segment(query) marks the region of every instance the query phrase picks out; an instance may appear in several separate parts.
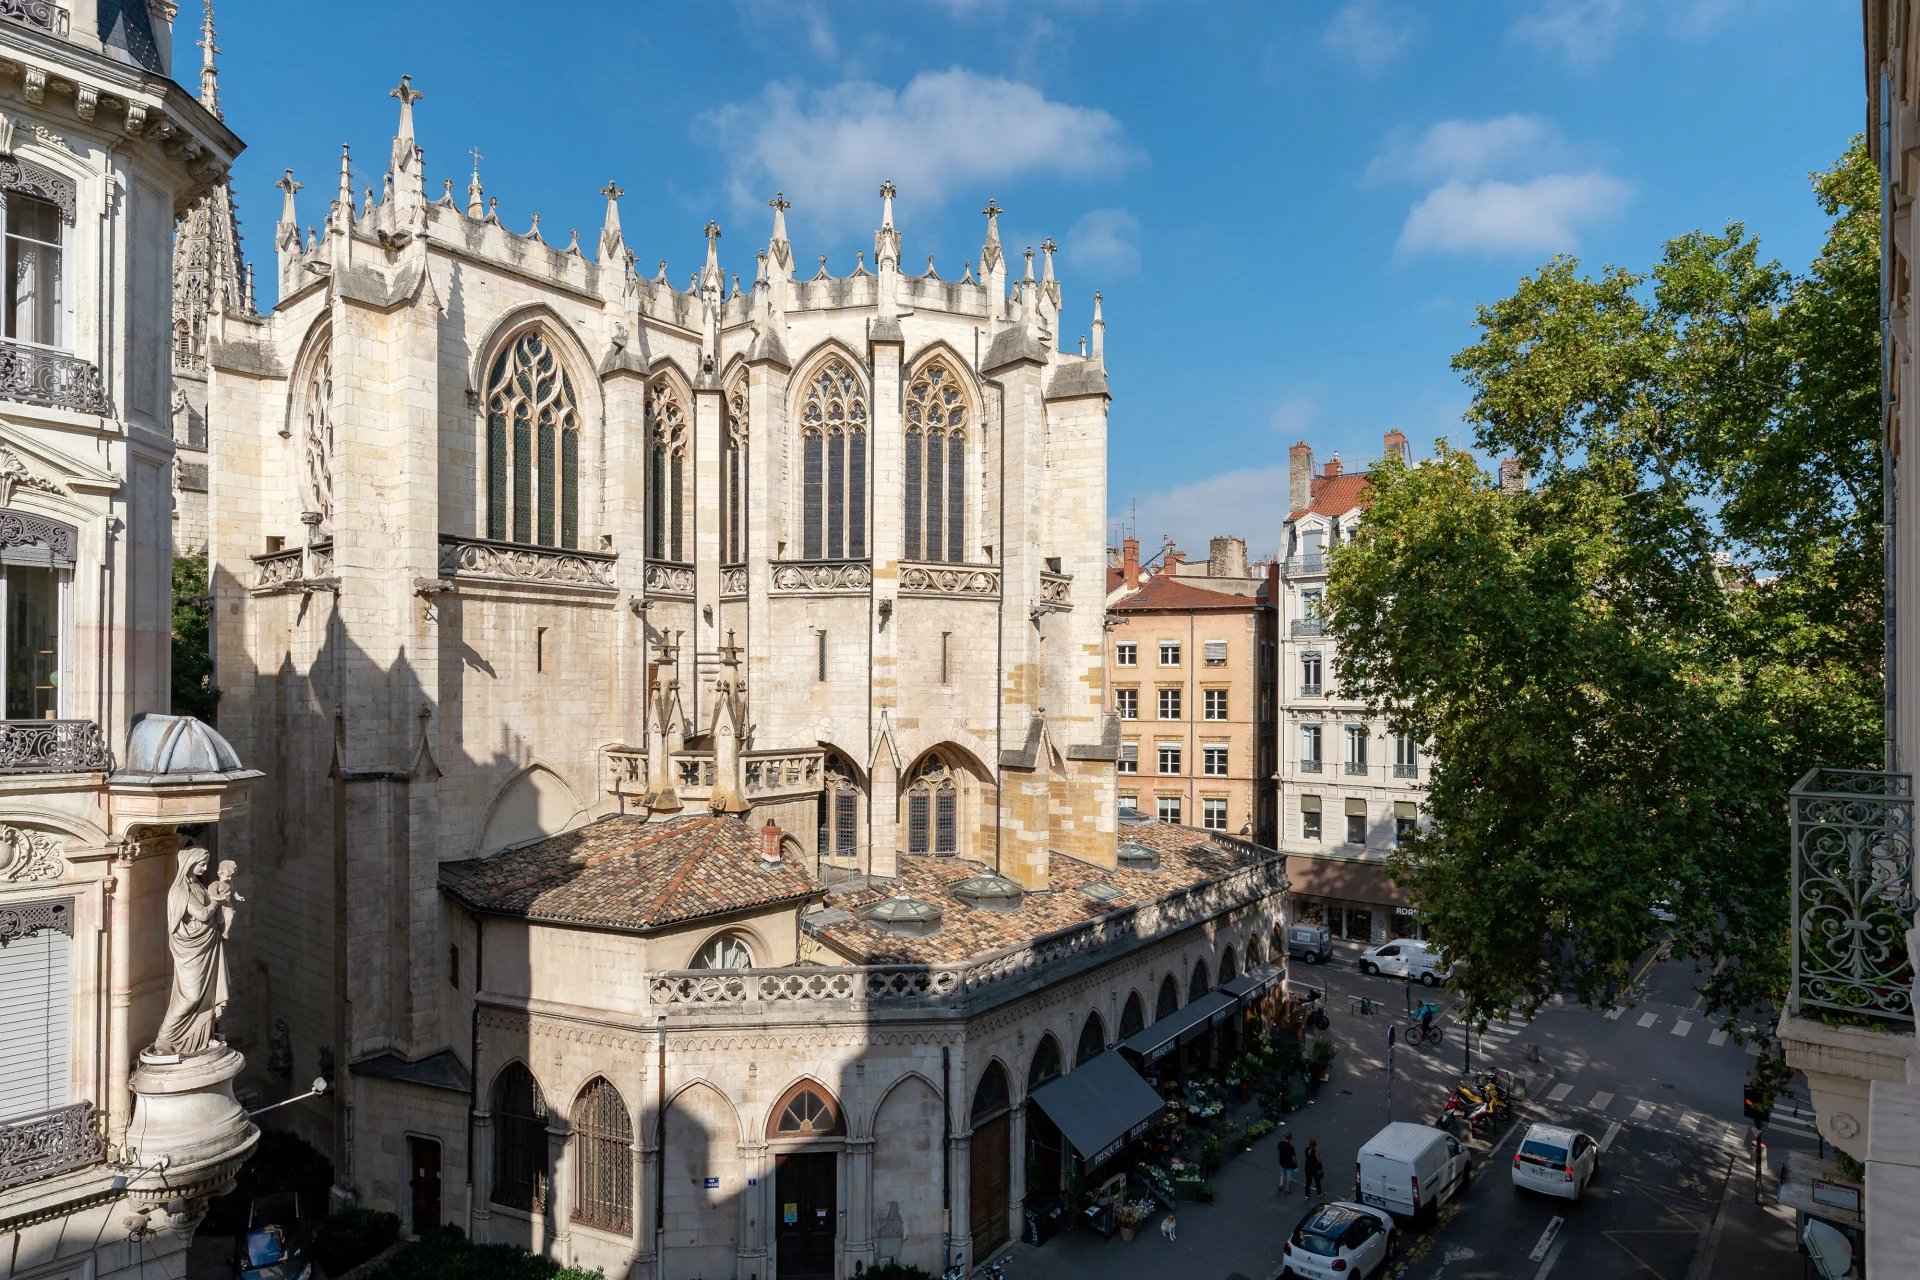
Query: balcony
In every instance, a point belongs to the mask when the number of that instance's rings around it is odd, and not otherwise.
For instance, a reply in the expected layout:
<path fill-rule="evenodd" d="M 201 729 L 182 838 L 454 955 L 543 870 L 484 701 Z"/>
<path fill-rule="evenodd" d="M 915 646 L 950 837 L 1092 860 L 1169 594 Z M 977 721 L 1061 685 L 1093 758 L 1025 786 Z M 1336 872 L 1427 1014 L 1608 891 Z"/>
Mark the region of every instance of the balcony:
<path fill-rule="evenodd" d="M 1822 1135 L 1859 1160 L 1867 1157 L 1869 1094 L 1873 1082 L 1905 1083 L 1907 1058 L 1915 1046 L 1914 972 L 1906 936 L 1915 919 L 1912 780 L 1907 774 L 1814 768 L 1790 792 L 1792 856 L 1791 987 L 1778 1033 L 1791 1065 L 1807 1074 Z"/>
<path fill-rule="evenodd" d="M 1295 619 L 1290 624 L 1290 635 L 1296 638 L 1304 638 L 1319 637 L 1325 634 L 1324 620 L 1319 618 Z"/>
<path fill-rule="evenodd" d="M 63 38 L 70 34 L 69 13 L 50 0 L 0 0 L 0 19 L 13 22 Z"/>
<path fill-rule="evenodd" d="M 1324 573 L 1326 569 L 1326 560 L 1324 551 L 1317 553 L 1297 553 L 1288 561 L 1288 575 L 1315 575 Z"/>
<path fill-rule="evenodd" d="M 0 1190 L 79 1169 L 102 1161 L 105 1156 L 104 1140 L 95 1121 L 93 1103 L 84 1102 L 43 1111 L 0 1123 Z"/>
<path fill-rule="evenodd" d="M 1309 684 L 1300 686 L 1299 696 L 1305 698 L 1317 698 L 1322 696 L 1322 686 L 1318 684 Z"/>
<path fill-rule="evenodd" d="M 1312 759 L 1302 759 L 1299 763 L 1300 772 L 1319 774 L 1322 770 L 1322 761 L 1317 758 Z"/>
<path fill-rule="evenodd" d="M 89 720 L 0 720 L 0 773 L 13 774 L 93 772 L 111 772 L 115 766 L 112 754 L 97 723 Z"/>
<path fill-rule="evenodd" d="M 113 416 L 113 407 L 96 365 L 65 352 L 0 338 L 0 399 L 107 417 Z M 10 0 L 0 0 L 0 16 L 6 16 Z M 12 8 L 35 7 L 14 4 Z"/>
<path fill-rule="evenodd" d="M 1368 766 L 1363 762 L 1347 761 L 1344 766 L 1345 775 L 1351 777 L 1365 777 L 1368 773 Z"/>
<path fill-rule="evenodd" d="M 442 578 L 612 593 L 615 589 L 615 554 L 530 544 L 513 543 L 443 534 L 439 537 L 438 569 Z"/>
<path fill-rule="evenodd" d="M 1411 763 L 1394 763 L 1393 768 L 1393 776 L 1397 779 L 1416 779 L 1418 775 L 1418 765 Z"/>

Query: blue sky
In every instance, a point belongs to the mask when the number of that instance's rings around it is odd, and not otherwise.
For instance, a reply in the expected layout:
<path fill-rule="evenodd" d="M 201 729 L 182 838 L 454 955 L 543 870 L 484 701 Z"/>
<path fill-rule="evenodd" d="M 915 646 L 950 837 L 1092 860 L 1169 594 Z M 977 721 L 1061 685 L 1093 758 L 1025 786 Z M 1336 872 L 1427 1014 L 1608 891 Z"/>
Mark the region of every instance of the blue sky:
<path fill-rule="evenodd" d="M 1352 0 L 1194 3 L 1165 0 L 711 0 L 708 4 L 333 0 L 324 22 L 285 4 L 219 5 L 223 107 L 249 147 L 234 174 L 249 251 L 271 279 L 272 181 L 290 165 L 304 182 L 302 221 L 321 221 L 343 141 L 353 144 L 358 186 L 379 181 L 396 113 L 387 91 L 405 71 L 427 95 L 416 109 L 432 190 L 448 175 L 464 190 L 472 146 L 506 224 L 523 231 L 537 210 L 549 241 L 598 227 L 607 178 L 624 185 L 623 227 L 644 266 L 664 257 L 676 282 L 698 267 L 707 217 L 721 221 L 723 265 L 749 279 L 775 189 L 786 191 L 797 258 L 843 273 L 871 242 L 882 178 L 896 181 L 904 265 L 917 272 L 930 253 L 949 279 L 979 250 L 985 198 L 998 197 L 1009 248 L 1058 240 L 1069 349 L 1085 329 L 1095 288 L 1104 292 L 1113 389 L 1109 509 L 1118 521 L 1136 508 L 1143 543 L 1169 534 L 1201 554 L 1210 532 L 1236 532 L 1271 551 L 1284 513 L 1285 447 L 1298 438 L 1364 466 L 1389 426 L 1404 428 L 1422 455 L 1440 434 L 1464 444 L 1466 394 L 1448 359 L 1473 338 L 1472 312 L 1556 250 L 1597 263 L 1649 264 L 1669 235 L 1744 219 L 1772 255 L 1798 269 L 1816 252 L 1824 224 L 1805 183 L 1864 123 L 1858 7 L 1836 0 Z M 197 7 L 180 13 L 178 79 L 195 85 Z"/>

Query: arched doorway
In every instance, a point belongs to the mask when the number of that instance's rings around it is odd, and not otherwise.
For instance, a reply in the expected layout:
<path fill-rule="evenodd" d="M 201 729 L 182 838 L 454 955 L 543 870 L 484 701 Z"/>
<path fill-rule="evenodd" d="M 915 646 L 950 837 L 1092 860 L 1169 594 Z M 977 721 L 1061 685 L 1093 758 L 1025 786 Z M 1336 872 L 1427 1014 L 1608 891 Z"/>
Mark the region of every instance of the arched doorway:
<path fill-rule="evenodd" d="M 1029 1104 L 1025 1110 L 1025 1142 L 1026 1198 L 1029 1203 L 1049 1200 L 1058 1194 L 1062 1186 L 1065 1163 L 1065 1142 L 1057 1127 L 1041 1108 Z M 1062 1074 L 1063 1064 L 1059 1042 L 1050 1034 L 1043 1037 L 1030 1064 L 1026 1096 L 1030 1101 L 1035 1090 Z"/>
<path fill-rule="evenodd" d="M 1079 1038 L 1075 1056 L 1075 1066 L 1079 1067 L 1106 1050 L 1105 1035 L 1103 1022 L 1098 1012 L 1094 1011 L 1089 1014 Z"/>
<path fill-rule="evenodd" d="M 985 1258 L 1009 1239 L 1010 1193 L 1010 1094 L 1007 1073 L 998 1061 L 991 1062 L 975 1090 L 970 1113 L 970 1178 L 969 1215 L 973 1256 L 970 1262 Z"/>
<path fill-rule="evenodd" d="M 766 1135 L 773 1152 L 775 1171 L 775 1204 L 776 1277 L 780 1280 L 832 1280 L 836 1273 L 838 1221 L 837 1183 L 839 1149 L 846 1132 L 843 1113 L 830 1091 L 812 1080 L 802 1080 L 791 1086 L 770 1111 Z"/>
<path fill-rule="evenodd" d="M 1132 992 L 1129 996 L 1123 1009 L 1119 1026 L 1119 1039 L 1123 1041 L 1144 1028 L 1144 1009 L 1143 1002 L 1138 992 Z"/>

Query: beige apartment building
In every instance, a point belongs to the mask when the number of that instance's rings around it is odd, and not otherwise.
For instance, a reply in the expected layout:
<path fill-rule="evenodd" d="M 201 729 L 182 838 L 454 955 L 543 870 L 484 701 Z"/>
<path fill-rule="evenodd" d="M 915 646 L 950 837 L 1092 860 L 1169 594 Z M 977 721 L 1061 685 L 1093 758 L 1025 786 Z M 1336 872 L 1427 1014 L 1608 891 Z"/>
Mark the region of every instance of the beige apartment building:
<path fill-rule="evenodd" d="M 1108 663 L 1114 710 L 1121 729 L 1117 792 L 1119 804 L 1166 821 L 1236 834 L 1268 846 L 1274 845 L 1273 794 L 1266 781 L 1271 773 L 1275 623 L 1271 571 L 1250 574 L 1244 539 L 1218 536 L 1205 563 L 1186 564 L 1172 547 L 1162 552 L 1163 563 L 1149 573 L 1140 566 L 1138 540 L 1127 538 L 1109 606 Z"/>

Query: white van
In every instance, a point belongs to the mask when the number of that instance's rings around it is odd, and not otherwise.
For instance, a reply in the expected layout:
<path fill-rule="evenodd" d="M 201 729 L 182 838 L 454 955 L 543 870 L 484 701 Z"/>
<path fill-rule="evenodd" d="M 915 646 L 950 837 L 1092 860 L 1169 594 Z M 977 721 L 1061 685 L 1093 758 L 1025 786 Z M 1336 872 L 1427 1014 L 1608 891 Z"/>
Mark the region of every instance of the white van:
<path fill-rule="evenodd" d="M 1440 1206 L 1464 1188 L 1470 1176 L 1470 1157 L 1456 1138 L 1437 1128 L 1408 1122 L 1391 1122 L 1361 1148 L 1356 1161 L 1356 1180 L 1360 1200 L 1402 1218 L 1430 1222 Z"/>
<path fill-rule="evenodd" d="M 1369 948 L 1359 959 L 1358 966 L 1364 974 L 1416 979 L 1428 987 L 1448 980 L 1452 971 L 1443 953 L 1424 941 L 1408 938 L 1403 938 Z"/>

